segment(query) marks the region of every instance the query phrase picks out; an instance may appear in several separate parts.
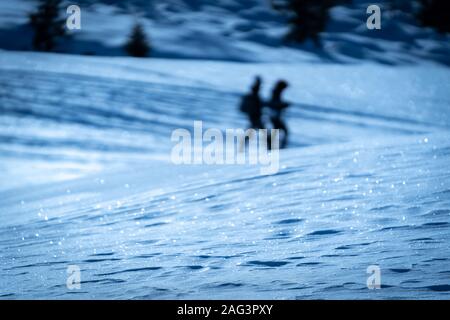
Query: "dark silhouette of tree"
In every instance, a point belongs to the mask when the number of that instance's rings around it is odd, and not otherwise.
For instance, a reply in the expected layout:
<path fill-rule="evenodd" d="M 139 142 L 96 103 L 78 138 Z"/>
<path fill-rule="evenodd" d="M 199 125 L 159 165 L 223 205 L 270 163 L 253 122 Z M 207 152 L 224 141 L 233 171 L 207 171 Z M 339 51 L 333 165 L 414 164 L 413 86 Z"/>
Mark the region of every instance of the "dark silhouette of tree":
<path fill-rule="evenodd" d="M 329 17 L 329 10 L 332 6 L 336 5 L 338 1 L 334 0 L 290 0 L 278 1 L 272 0 L 272 7 L 276 10 L 284 12 L 289 15 L 289 20 L 290 30 L 285 39 L 292 42 L 303 42 L 308 39 L 312 40 L 317 47 L 321 47 L 320 33 L 324 31 Z"/>
<path fill-rule="evenodd" d="M 40 51 L 52 51 L 55 47 L 57 38 L 61 37 L 65 35 L 64 23 L 64 19 L 60 17 L 60 6 L 61 0 L 41 0 L 37 10 L 37 11 L 29 15 L 29 21 L 34 31 L 33 48 Z"/>
<path fill-rule="evenodd" d="M 126 52 L 131 56 L 138 57 L 147 57 L 150 51 L 150 46 L 148 42 L 147 37 L 141 24 L 137 23 L 134 26 L 125 47 Z"/>
<path fill-rule="evenodd" d="M 433 27 L 438 31 L 443 33 L 446 32 L 450 32 L 450 1 L 446 0 L 421 0 L 421 5 L 418 17 L 421 23 L 425 26 Z"/>

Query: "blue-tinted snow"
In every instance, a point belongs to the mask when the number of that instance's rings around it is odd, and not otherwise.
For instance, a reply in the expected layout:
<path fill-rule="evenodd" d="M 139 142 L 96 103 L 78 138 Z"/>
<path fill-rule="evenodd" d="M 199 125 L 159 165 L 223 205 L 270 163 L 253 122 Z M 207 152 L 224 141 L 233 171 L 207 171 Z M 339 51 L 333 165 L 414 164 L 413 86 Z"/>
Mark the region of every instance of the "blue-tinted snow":
<path fill-rule="evenodd" d="M 372 2 L 365 0 L 342 1 L 341 5 L 332 8 L 326 31 L 322 35 L 324 50 L 318 50 L 309 44 L 294 46 L 285 44 L 282 39 L 288 30 L 287 15 L 272 9 L 270 1 L 264 0 L 181 0 L 147 1 L 81 0 L 77 2 L 81 9 L 81 30 L 70 32 L 71 37 L 58 43 L 56 50 L 60 52 L 94 55 L 121 56 L 126 54 L 123 48 L 132 27 L 137 20 L 141 22 L 150 40 L 153 57 L 226 60 L 230 61 L 291 61 L 319 61 L 352 63 L 369 60 L 387 65 L 408 65 L 427 60 L 450 66 L 450 36 L 438 33 L 430 28 L 422 28 L 414 17 L 414 10 L 419 1 L 377 1 L 382 11 L 382 30 L 368 30 L 366 26 L 367 8 Z M 12 50 L 31 50 L 32 31 L 27 22 L 27 15 L 37 7 L 37 0 L 10 0 L 0 2 L 0 48 Z M 61 13 L 65 17 L 65 8 L 72 3 L 63 1 Z"/>
<path fill-rule="evenodd" d="M 307 298 L 449 298 L 450 271 L 449 250 L 450 226 L 450 144 L 449 97 L 450 71 L 434 65 L 394 68 L 378 65 L 243 64 L 227 62 L 114 59 L 4 52 L 0 53 L 0 174 L 0 298 Z M 236 109 L 239 95 L 246 90 L 255 72 L 265 77 L 264 94 L 269 92 L 271 81 L 283 76 L 292 83 L 287 96 L 294 104 L 288 112 L 289 125 L 292 130 L 291 148 L 281 153 L 281 172 L 272 176 L 260 176 L 258 167 L 220 166 L 175 166 L 168 162 L 171 130 L 178 127 L 191 128 L 194 120 L 205 120 L 205 127 L 233 128 L 247 125 Z M 368 265 L 380 265 L 382 274 L 382 290 L 369 290 L 366 286 Z M 80 265 L 82 279 L 81 290 L 67 290 L 67 265 Z"/>

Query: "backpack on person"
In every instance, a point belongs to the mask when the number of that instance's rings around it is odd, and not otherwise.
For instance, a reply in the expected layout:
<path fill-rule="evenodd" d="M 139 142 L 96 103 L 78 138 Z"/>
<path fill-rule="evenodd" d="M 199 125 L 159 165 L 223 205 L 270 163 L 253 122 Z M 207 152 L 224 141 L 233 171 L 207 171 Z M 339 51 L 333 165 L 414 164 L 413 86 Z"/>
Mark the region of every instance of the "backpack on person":
<path fill-rule="evenodd" d="M 240 109 L 241 112 L 248 114 L 251 112 L 254 103 L 252 100 L 254 99 L 249 95 L 247 95 L 242 98 L 239 109 Z"/>

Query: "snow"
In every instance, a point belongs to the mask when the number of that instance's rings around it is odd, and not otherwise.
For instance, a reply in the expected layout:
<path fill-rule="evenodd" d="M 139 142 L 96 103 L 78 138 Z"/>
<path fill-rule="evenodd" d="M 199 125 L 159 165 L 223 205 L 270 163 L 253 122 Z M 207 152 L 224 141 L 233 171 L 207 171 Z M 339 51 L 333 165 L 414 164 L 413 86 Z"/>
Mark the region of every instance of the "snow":
<path fill-rule="evenodd" d="M 246 63 L 204 60 L 108 58 L 22 52 L 0 51 L 0 213 L 0 297 L 9 299 L 66 298 L 130 299 L 209 298 L 225 299 L 388 298 L 449 299 L 450 167 L 449 69 L 433 63 L 393 67 L 369 62 L 357 64 L 287 63 L 278 62 Z M 274 175 L 260 175 L 259 166 L 175 166 L 169 160 L 171 147 L 170 134 L 176 128 L 192 128 L 194 120 L 203 120 L 205 127 L 230 128 L 246 127 L 246 122 L 237 110 L 238 101 L 257 73 L 264 77 L 264 97 L 268 96 L 274 81 L 282 77 L 291 83 L 286 96 L 293 104 L 286 115 L 292 132 L 290 148 L 281 152 L 280 171 Z M 368 290 L 366 267 L 379 264 L 382 275 L 382 290 Z M 80 266 L 82 283 L 80 291 L 66 288 L 68 265 Z"/>
<path fill-rule="evenodd" d="M 70 31 L 70 38 L 60 42 L 57 50 L 61 52 L 92 55 L 121 56 L 126 55 L 123 46 L 135 21 L 141 22 L 150 39 L 153 57 L 185 59 L 203 59 L 256 62 L 296 62 L 300 61 L 357 63 L 368 60 L 387 65 L 407 65 L 430 61 L 449 66 L 450 46 L 449 36 L 439 34 L 428 28 L 422 28 L 414 18 L 413 5 L 403 4 L 396 8 L 388 1 L 377 1 L 382 9 L 382 29 L 373 31 L 366 28 L 366 9 L 372 2 L 363 0 L 356 0 L 352 3 L 334 7 L 331 11 L 331 18 L 326 31 L 322 35 L 324 51 L 315 49 L 309 44 L 294 46 L 285 44 L 282 40 L 287 31 L 287 16 L 272 9 L 269 1 L 263 0 L 229 1 L 167 0 L 162 3 L 155 1 L 100 1 L 85 0 L 77 2 L 81 9 L 81 30 Z M 37 1 L 12 0 L 0 2 L 0 48 L 12 50 L 31 50 L 32 31 L 26 24 L 28 15 L 37 5 Z M 63 7 L 67 7 L 72 2 L 65 2 Z M 61 15 L 66 15 L 63 9 Z"/>
<path fill-rule="evenodd" d="M 288 46 L 280 40 L 286 32 L 286 17 L 270 9 L 267 0 L 233 0 L 101 1 L 81 0 L 82 30 L 72 32 L 70 40 L 62 41 L 57 49 L 64 54 L 29 52 L 31 31 L 26 16 L 36 8 L 36 1 L 0 1 L 0 298 L 5 299 L 212 299 L 449 299 L 450 198 L 450 37 L 419 26 L 408 10 L 411 2 L 399 2 L 400 8 L 393 8 L 385 1 L 378 1 L 382 8 L 382 30 L 370 31 L 365 27 L 367 1 L 359 0 L 333 8 L 327 31 L 322 35 L 324 50 L 313 49 L 311 44 Z M 170 160 L 172 131 L 181 127 L 192 131 L 194 121 L 203 120 L 203 128 L 245 128 L 248 124 L 236 107 L 256 74 L 263 78 L 262 95 L 267 99 L 276 80 L 284 79 L 291 83 L 285 97 L 291 104 L 286 115 L 291 134 L 288 149 L 280 151 L 280 171 L 273 175 L 260 175 L 260 166 L 240 165 L 174 165 Z M 152 59 L 125 58 L 122 46 L 136 19 L 141 22 L 151 39 Z M 367 267 L 376 265 L 381 269 L 381 290 L 367 289 Z M 68 266 L 81 267 L 81 289 L 71 290 L 66 286 Z"/>

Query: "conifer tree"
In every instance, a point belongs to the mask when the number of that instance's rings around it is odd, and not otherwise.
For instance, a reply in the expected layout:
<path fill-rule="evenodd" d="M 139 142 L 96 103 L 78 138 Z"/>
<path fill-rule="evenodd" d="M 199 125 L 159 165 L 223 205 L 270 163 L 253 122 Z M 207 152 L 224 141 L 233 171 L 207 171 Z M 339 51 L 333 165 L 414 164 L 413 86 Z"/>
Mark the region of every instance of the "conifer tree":
<path fill-rule="evenodd" d="M 438 31 L 443 33 L 446 32 L 450 32 L 450 2 L 447 0 L 421 0 L 421 4 L 419 14 L 419 19 L 423 25 L 435 28 Z"/>
<path fill-rule="evenodd" d="M 324 31 L 329 18 L 329 9 L 335 4 L 335 0 L 287 0 L 280 2 L 272 1 L 272 5 L 274 9 L 285 12 L 289 15 L 289 21 L 290 29 L 286 37 L 286 40 L 294 42 L 303 42 L 308 39 L 312 40 L 317 47 L 321 46 L 320 33 Z"/>
<path fill-rule="evenodd" d="M 137 23 L 134 26 L 125 47 L 126 52 L 131 56 L 138 57 L 147 57 L 150 51 L 150 46 L 148 42 L 147 37 L 141 24 Z"/>
<path fill-rule="evenodd" d="M 56 44 L 57 38 L 61 37 L 65 35 L 64 23 L 64 19 L 60 17 L 60 6 L 61 0 L 40 0 L 37 11 L 29 15 L 29 21 L 34 31 L 33 48 L 40 51 L 52 51 Z"/>

